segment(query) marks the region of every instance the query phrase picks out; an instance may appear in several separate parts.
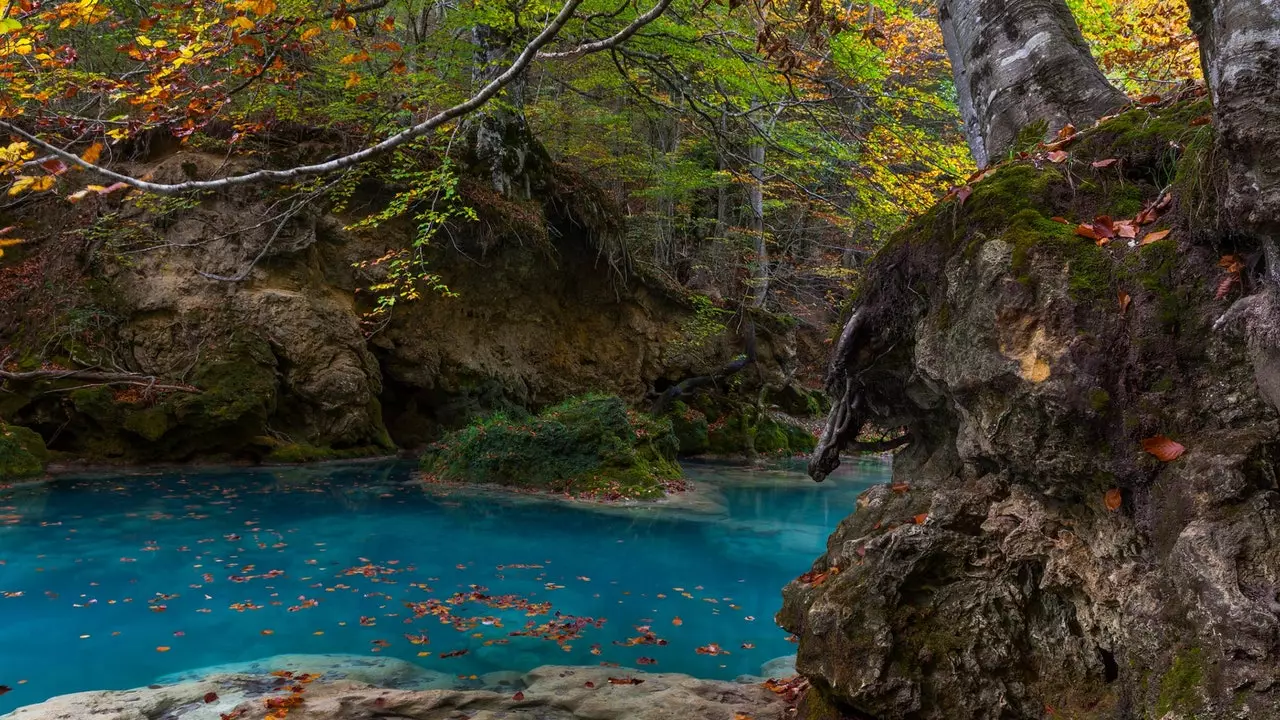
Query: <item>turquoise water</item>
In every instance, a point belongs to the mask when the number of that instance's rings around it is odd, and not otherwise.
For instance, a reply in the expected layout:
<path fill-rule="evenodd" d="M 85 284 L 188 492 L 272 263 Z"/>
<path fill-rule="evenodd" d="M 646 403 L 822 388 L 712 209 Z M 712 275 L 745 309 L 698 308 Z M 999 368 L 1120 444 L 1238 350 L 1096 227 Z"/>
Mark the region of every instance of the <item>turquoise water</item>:
<path fill-rule="evenodd" d="M 379 653 L 466 678 L 500 670 L 526 671 L 541 664 L 609 664 L 727 679 L 758 673 L 763 662 L 795 651 L 773 620 L 785 582 L 807 570 L 837 522 L 853 510 L 857 492 L 888 477 L 888 464 L 869 461 L 852 464 L 821 486 L 794 472 L 754 471 L 714 465 L 688 465 L 687 474 L 718 489 L 720 510 L 700 515 L 659 508 L 598 510 L 512 496 L 427 488 L 411 483 L 411 465 L 395 463 L 275 469 L 223 469 L 66 479 L 0 491 L 0 682 L 13 690 L 0 697 L 0 713 L 70 691 L 141 686 L 176 671 L 289 653 Z M 728 653 L 705 653 L 711 644 Z"/>

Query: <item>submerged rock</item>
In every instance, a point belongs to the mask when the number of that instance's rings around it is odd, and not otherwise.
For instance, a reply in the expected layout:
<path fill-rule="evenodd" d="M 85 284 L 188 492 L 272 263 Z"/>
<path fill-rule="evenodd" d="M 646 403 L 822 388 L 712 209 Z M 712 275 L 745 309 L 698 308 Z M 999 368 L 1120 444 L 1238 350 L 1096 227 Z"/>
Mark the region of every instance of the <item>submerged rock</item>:
<path fill-rule="evenodd" d="M 947 200 L 901 234 L 876 260 L 861 304 L 867 322 L 854 330 L 838 388 L 861 388 L 856 412 L 882 427 L 907 426 L 914 441 L 895 458 L 892 484 L 864 492 L 855 513 L 840 523 L 811 572 L 787 586 L 778 621 L 800 638 L 797 668 L 813 681 L 808 716 L 922 720 L 1042 718 L 1271 718 L 1280 704 L 1280 493 L 1277 488 L 1280 430 L 1276 410 L 1259 389 L 1252 353 L 1243 340 L 1211 329 L 1239 292 L 1223 254 L 1251 257 L 1257 249 L 1215 225 L 1210 132 L 1189 122 L 1209 110 L 1202 103 L 1130 111 L 1075 141 L 1068 164 L 1013 162 L 974 186 L 967 201 Z M 1132 218 L 1146 207 L 1158 221 L 1137 228 L 1135 242 L 1096 243 L 1075 228 Z M 1178 457 L 1164 438 L 1186 447 Z"/>
<path fill-rule="evenodd" d="M 453 676 L 428 669 L 407 661 L 394 658 L 339 654 L 285 654 L 247 662 L 225 664 L 183 671 L 158 678 L 155 683 L 164 685 L 206 681 L 211 678 L 235 675 L 257 675 L 268 676 L 275 672 L 307 673 L 320 676 L 320 680 L 328 682 L 346 680 L 387 688 L 419 690 L 451 688 L 456 684 Z"/>
<path fill-rule="evenodd" d="M 5 720 L 218 720 L 225 714 L 245 720 L 261 720 L 270 713 L 270 699 L 299 698 L 287 712 L 290 720 L 351 720 L 380 717 L 407 720 L 455 720 L 461 717 L 483 720 L 502 718 L 537 720 L 727 720 L 741 715 L 757 720 L 783 720 L 786 706 L 775 694 L 760 686 L 705 680 L 677 674 L 646 673 L 617 668 L 545 666 L 526 674 L 519 680 L 522 690 L 398 690 L 345 680 L 331 682 L 323 679 L 296 686 L 302 691 L 290 692 L 288 679 L 246 675 L 220 675 L 207 680 L 124 691 L 97 691 L 63 696 L 4 715 Z"/>

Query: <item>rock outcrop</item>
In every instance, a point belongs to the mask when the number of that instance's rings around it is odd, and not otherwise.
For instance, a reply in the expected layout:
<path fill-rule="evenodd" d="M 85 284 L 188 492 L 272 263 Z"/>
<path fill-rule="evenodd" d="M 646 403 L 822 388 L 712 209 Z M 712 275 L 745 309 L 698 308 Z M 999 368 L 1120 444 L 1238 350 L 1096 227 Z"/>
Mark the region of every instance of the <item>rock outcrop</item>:
<path fill-rule="evenodd" d="M 812 571 L 786 587 L 779 623 L 800 637 L 797 669 L 814 683 L 801 708 L 811 717 L 868 719 L 1144 718 L 1166 720 L 1276 717 L 1280 702 L 1280 494 L 1277 490 L 1280 427 L 1270 394 L 1276 373 L 1268 354 L 1212 326 L 1242 292 L 1253 292 L 1256 242 L 1217 231 L 1215 189 L 1216 169 L 1204 102 L 1132 110 L 1075 139 L 1062 163 L 1039 155 L 1005 164 L 904 231 L 876 260 L 833 379 L 838 403 L 830 436 L 849 423 L 907 427 L 913 440 L 895 459 L 893 484 L 868 490 L 832 536 Z M 1114 222 L 1155 219 L 1128 240 Z M 826 458 L 820 446 L 814 465 L 820 476 Z"/>
<path fill-rule="evenodd" d="M 399 720 L 498 720 L 733 720 L 783 720 L 785 703 L 762 686 L 703 680 L 676 674 L 646 673 L 623 669 L 546 666 L 524 675 L 517 684 L 499 688 L 466 690 L 448 689 L 420 690 L 380 687 L 351 680 L 305 679 L 255 674 L 219 674 L 195 681 L 123 691 L 88 692 L 58 697 L 3 716 L 4 720 L 211 720 L 232 717 L 242 720 L 263 720 L 276 707 L 285 707 L 290 720 L 349 720 L 390 717 Z"/>
<path fill-rule="evenodd" d="M 481 414 L 515 408 L 536 410 L 585 391 L 611 392 L 633 403 L 705 365 L 716 366 L 741 351 L 733 330 L 708 339 L 698 359 L 677 351 L 684 323 L 695 313 L 683 291 L 656 280 L 619 273 L 618 223 L 589 184 L 562 178 L 548 197 L 515 203 L 464 182 L 480 220 L 452 228 L 421 252 L 456 297 L 422 289 L 421 297 L 371 321 L 372 287 L 386 281 L 386 266 L 369 262 L 411 248 L 416 228 L 404 218 L 371 229 L 351 229 L 353 222 L 382 209 L 393 190 L 370 180 L 342 209 L 325 200 L 306 205 L 279 189 L 256 189 L 189 200 L 106 197 L 30 217 L 9 210 L 4 222 L 38 229 L 42 238 L 7 254 L 0 268 L 0 371 L 22 374 L 42 367 L 91 368 L 138 376 L 135 384 L 1 377 L 0 419 L 37 430 L 54 451 L 95 460 L 263 459 L 286 462 L 389 453 L 397 447 L 419 447 Z M 159 181 L 215 175 L 224 162 L 222 155 L 165 151 L 144 169 Z M 791 378 L 780 368 L 795 366 L 793 330 L 761 317 L 760 377 Z"/>

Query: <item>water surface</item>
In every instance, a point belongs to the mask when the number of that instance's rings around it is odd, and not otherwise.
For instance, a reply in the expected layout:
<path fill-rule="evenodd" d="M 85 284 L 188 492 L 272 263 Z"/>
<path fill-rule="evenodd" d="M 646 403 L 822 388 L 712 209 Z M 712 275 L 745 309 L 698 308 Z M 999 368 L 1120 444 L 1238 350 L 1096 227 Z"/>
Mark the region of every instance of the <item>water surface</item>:
<path fill-rule="evenodd" d="M 526 671 L 541 664 L 610 664 L 724 679 L 759 673 L 762 663 L 795 650 L 773 620 L 784 584 L 808 568 L 837 522 L 853 510 L 858 491 L 888 478 L 888 463 L 852 463 L 821 486 L 797 471 L 762 471 L 707 464 L 687 464 L 687 474 L 719 491 L 722 511 L 700 516 L 659 508 L 607 512 L 542 500 L 424 487 L 411 482 L 412 466 L 396 463 L 288 468 L 169 471 L 145 475 L 80 477 L 0 491 L 0 683 L 14 689 L 0 698 L 0 713 L 71 691 L 139 687 L 176 671 L 289 653 L 341 653 L 391 656 L 464 678 L 502 670 Z"/>

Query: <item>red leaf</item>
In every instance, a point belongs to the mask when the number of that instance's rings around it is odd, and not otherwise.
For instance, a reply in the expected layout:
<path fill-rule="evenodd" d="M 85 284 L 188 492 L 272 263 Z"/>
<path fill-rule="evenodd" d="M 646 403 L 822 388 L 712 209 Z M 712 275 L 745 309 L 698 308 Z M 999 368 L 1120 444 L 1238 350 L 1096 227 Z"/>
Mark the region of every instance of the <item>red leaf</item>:
<path fill-rule="evenodd" d="M 1139 98 L 1138 103 L 1144 105 L 1153 104 L 1157 103 L 1161 101 L 1161 96 L 1157 94 L 1151 94 Z"/>
<path fill-rule="evenodd" d="M 1050 220 L 1063 224 L 1070 224 L 1070 221 L 1069 221 L 1063 217 L 1059 216 L 1054 216 Z"/>
<path fill-rule="evenodd" d="M 1195 118 L 1190 121 L 1189 125 L 1193 127 L 1205 125 L 1211 123 L 1211 117 L 1208 115 L 1203 115 Z"/>
<path fill-rule="evenodd" d="M 956 192 L 956 196 L 960 204 L 963 205 L 964 203 L 972 193 L 972 187 L 966 185 L 959 188 Z"/>
<path fill-rule="evenodd" d="M 16 229 L 16 226 L 8 226 L 0 229 L 0 235 L 4 235 Z"/>
<path fill-rule="evenodd" d="M 1106 159 L 1100 160 L 1092 162 L 1091 165 L 1094 168 L 1105 168 L 1115 164 L 1119 161 L 1115 158 L 1108 158 Z"/>
<path fill-rule="evenodd" d="M 1122 496 L 1120 490 L 1115 488 L 1107 490 L 1104 496 L 1104 503 L 1107 509 L 1114 512 L 1119 509 L 1122 503 Z"/>
<path fill-rule="evenodd" d="M 1110 216 L 1103 215 L 1096 217 L 1093 223 L 1093 229 L 1099 238 L 1113 238 L 1115 235 L 1114 224 Z"/>
<path fill-rule="evenodd" d="M 636 662 L 641 665 L 653 665 L 657 664 L 657 660 L 652 658 L 646 657 L 639 657 Z"/>
<path fill-rule="evenodd" d="M 60 175 L 67 171 L 68 168 L 66 164 L 59 159 L 55 158 L 49 158 L 40 163 L 40 166 L 53 175 Z"/>
<path fill-rule="evenodd" d="M 1128 220 L 1115 222 L 1115 229 L 1116 235 L 1122 238 L 1131 239 L 1135 238 L 1137 234 L 1138 228 L 1134 221 Z"/>
<path fill-rule="evenodd" d="M 1170 234 L 1171 230 L 1166 229 L 1149 233 L 1141 240 L 1140 245 L 1145 245 L 1165 239 Z"/>
<path fill-rule="evenodd" d="M 6 685 L 0 685 L 0 697 L 12 691 L 12 688 Z"/>
<path fill-rule="evenodd" d="M 1060 150 L 1055 150 L 1048 153 L 1047 156 L 1048 160 L 1053 163 L 1063 163 L 1069 156 L 1068 152 Z"/>
<path fill-rule="evenodd" d="M 637 685 L 643 683 L 644 680 L 636 678 L 620 678 L 608 677 L 608 683 L 615 685 Z"/>
<path fill-rule="evenodd" d="M 203 700 L 205 704 L 210 704 L 218 700 L 218 695 L 214 692 L 210 692 L 203 695 Z"/>
<path fill-rule="evenodd" d="M 1142 445 L 1144 450 L 1163 462 L 1170 462 L 1178 458 L 1184 453 L 1186 448 L 1182 445 L 1162 435 L 1159 435 L 1142 440 Z"/>
<path fill-rule="evenodd" d="M 525 697 L 523 691 L 518 691 L 511 697 L 515 701 L 523 701 Z"/>
<path fill-rule="evenodd" d="M 461 650 L 457 650 L 448 652 L 441 653 L 437 656 L 440 658 L 450 658 L 462 656 L 467 654 L 470 650 L 465 649 Z"/>
<path fill-rule="evenodd" d="M 904 482 L 896 482 L 891 485 L 891 490 L 896 494 L 902 494 L 907 492 L 910 487 L 908 483 Z"/>
<path fill-rule="evenodd" d="M 583 686 L 589 689 L 593 689 L 596 685 L 591 681 L 586 681 Z"/>

